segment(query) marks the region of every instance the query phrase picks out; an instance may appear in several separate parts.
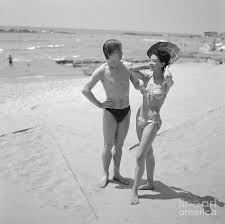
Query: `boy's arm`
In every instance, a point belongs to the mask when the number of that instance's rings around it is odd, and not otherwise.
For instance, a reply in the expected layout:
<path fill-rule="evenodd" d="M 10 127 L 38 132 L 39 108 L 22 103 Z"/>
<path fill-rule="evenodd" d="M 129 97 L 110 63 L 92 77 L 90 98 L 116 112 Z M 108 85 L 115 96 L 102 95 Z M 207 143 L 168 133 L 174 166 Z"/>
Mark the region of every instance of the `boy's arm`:
<path fill-rule="evenodd" d="M 131 76 L 137 77 L 135 78 L 142 80 L 143 81 L 147 80 L 146 79 L 145 75 L 141 72 L 135 69 L 131 68 L 128 69 L 128 70 L 131 74 Z"/>
<path fill-rule="evenodd" d="M 103 69 L 104 68 L 100 67 L 96 69 L 93 73 L 90 79 L 86 84 L 82 90 L 82 94 L 91 102 L 98 107 L 101 108 L 103 107 L 102 103 L 98 101 L 91 91 L 93 87 L 97 84 L 98 81 L 102 79 L 104 72 L 103 73 Z"/>
<path fill-rule="evenodd" d="M 130 79 L 132 83 L 135 88 L 135 89 L 139 90 L 144 87 L 144 82 L 141 80 L 140 80 L 135 76 L 131 73 L 130 75 Z"/>
<path fill-rule="evenodd" d="M 132 68 L 132 69 L 137 71 L 149 69 L 149 65 L 134 65 L 129 67 Z"/>
<path fill-rule="evenodd" d="M 149 69 L 149 66 L 147 65 L 137 65 L 133 66 L 130 66 L 128 69 L 132 75 L 136 77 L 144 82 L 146 82 L 147 77 L 146 76 L 146 75 L 141 72 L 141 70 L 145 70 Z"/>
<path fill-rule="evenodd" d="M 132 83 L 135 88 L 135 89 L 139 90 L 140 88 L 140 83 L 138 79 L 132 74 L 130 74 L 130 79 Z"/>
<path fill-rule="evenodd" d="M 144 64 L 140 65 L 132 65 L 134 64 L 128 61 L 123 61 L 123 63 L 127 68 L 128 69 L 132 69 L 137 71 L 149 69 L 149 65 Z"/>
<path fill-rule="evenodd" d="M 141 70 L 148 69 L 150 68 L 146 65 L 133 65 L 131 62 L 125 61 L 123 63 L 128 70 L 131 74 L 139 79 L 142 79 L 140 80 L 145 81 L 146 77 L 145 76 L 142 72 L 139 71 Z"/>

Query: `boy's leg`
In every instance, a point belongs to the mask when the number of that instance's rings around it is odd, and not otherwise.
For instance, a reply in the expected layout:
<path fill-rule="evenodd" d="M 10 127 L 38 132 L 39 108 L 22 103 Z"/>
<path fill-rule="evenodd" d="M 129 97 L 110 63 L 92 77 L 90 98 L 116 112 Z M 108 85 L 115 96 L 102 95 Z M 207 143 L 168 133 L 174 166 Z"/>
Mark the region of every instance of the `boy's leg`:
<path fill-rule="evenodd" d="M 109 111 L 105 110 L 103 112 L 103 130 L 104 142 L 104 146 L 102 154 L 103 172 L 103 176 L 99 183 L 100 187 L 104 187 L 106 186 L 108 182 L 109 172 L 109 168 L 112 156 L 112 155 L 111 151 L 115 141 L 115 138 L 117 123 L 114 118 L 112 114 Z"/>
<path fill-rule="evenodd" d="M 123 183 L 124 184 L 129 184 L 128 180 L 127 180 L 120 175 L 120 166 L 122 154 L 122 148 L 126 137 L 128 132 L 130 121 L 130 112 L 131 114 L 130 110 L 127 115 L 124 119 L 124 120 L 119 123 L 117 127 L 115 141 L 113 153 L 114 166 L 113 173 L 113 179 Z"/>

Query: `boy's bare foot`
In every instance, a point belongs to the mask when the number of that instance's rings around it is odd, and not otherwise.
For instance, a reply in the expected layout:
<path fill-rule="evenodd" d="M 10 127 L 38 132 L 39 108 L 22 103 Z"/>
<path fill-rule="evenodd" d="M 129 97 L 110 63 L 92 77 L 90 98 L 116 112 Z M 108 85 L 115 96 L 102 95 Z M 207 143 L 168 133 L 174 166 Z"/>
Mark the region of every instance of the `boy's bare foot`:
<path fill-rule="evenodd" d="M 102 177 L 102 178 L 99 182 L 99 186 L 102 188 L 106 187 L 108 183 L 108 178 L 109 177 L 106 176 Z"/>
<path fill-rule="evenodd" d="M 138 194 L 137 193 L 132 191 L 130 202 L 132 205 L 137 205 L 139 203 Z"/>
<path fill-rule="evenodd" d="M 125 185 L 129 185 L 129 181 L 125 178 L 120 175 L 117 175 L 112 178 L 114 179 L 112 180 L 117 181 Z"/>
<path fill-rule="evenodd" d="M 141 190 L 154 190 L 154 184 L 152 183 L 147 182 L 146 184 L 142 185 L 137 189 Z"/>

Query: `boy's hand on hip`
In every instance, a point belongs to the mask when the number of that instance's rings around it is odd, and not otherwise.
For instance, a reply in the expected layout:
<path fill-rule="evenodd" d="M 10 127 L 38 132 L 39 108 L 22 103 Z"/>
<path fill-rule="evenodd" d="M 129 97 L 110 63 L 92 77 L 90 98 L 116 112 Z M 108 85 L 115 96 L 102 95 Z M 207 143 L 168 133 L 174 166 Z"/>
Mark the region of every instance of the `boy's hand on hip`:
<path fill-rule="evenodd" d="M 106 100 L 108 101 L 106 101 L 102 103 L 101 104 L 101 109 L 112 108 L 113 106 L 113 105 L 112 101 Z"/>

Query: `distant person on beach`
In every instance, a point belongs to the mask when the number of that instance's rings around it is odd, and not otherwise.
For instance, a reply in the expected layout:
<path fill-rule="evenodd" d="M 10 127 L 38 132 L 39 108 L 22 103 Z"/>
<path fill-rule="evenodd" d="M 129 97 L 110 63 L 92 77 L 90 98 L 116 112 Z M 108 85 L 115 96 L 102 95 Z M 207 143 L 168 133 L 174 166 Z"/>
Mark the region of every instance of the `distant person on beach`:
<path fill-rule="evenodd" d="M 8 56 L 9 65 L 12 66 L 13 64 L 13 59 L 11 55 Z"/>
<path fill-rule="evenodd" d="M 95 105 L 103 110 L 103 126 L 104 146 L 102 154 L 103 172 L 103 176 L 98 184 L 103 188 L 107 185 L 109 177 L 109 168 L 112 156 L 114 161 L 113 176 L 113 180 L 120 182 L 127 185 L 129 184 L 128 180 L 121 176 L 120 171 L 120 166 L 122 154 L 122 149 L 125 138 L 128 132 L 130 121 L 129 86 L 129 79 L 136 89 L 140 89 L 141 82 L 131 74 L 121 60 L 122 58 L 122 45 L 120 41 L 114 39 L 110 39 L 105 42 L 103 46 L 103 51 L 107 62 L 103 64 L 94 71 L 90 79 L 84 87 L 82 93 Z M 91 91 L 98 81 L 101 81 L 106 94 L 106 101 L 102 103 L 98 101 Z"/>
<path fill-rule="evenodd" d="M 152 144 L 155 137 L 161 126 L 160 110 L 163 104 L 170 89 L 173 85 L 173 81 L 171 73 L 165 70 L 170 61 L 170 55 L 168 52 L 158 49 L 152 52 L 149 48 L 147 54 L 150 59 L 149 66 L 138 66 L 131 68 L 132 74 L 135 75 L 144 82 L 144 88 L 140 89 L 143 96 L 143 100 L 142 105 L 139 109 L 137 113 L 136 120 L 136 125 L 137 135 L 140 143 L 139 146 L 136 159 L 136 165 L 134 183 L 131 195 L 131 204 L 139 204 L 138 193 L 138 189 L 145 190 L 154 190 L 153 179 L 155 164 L 155 160 L 153 152 Z M 147 171 L 147 183 L 143 185 L 138 188 L 140 182 L 144 172 L 145 166 Z M 139 70 L 148 68 L 153 72 L 152 75 L 146 75 Z"/>

